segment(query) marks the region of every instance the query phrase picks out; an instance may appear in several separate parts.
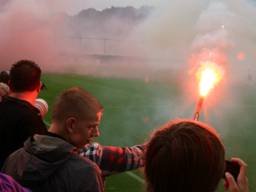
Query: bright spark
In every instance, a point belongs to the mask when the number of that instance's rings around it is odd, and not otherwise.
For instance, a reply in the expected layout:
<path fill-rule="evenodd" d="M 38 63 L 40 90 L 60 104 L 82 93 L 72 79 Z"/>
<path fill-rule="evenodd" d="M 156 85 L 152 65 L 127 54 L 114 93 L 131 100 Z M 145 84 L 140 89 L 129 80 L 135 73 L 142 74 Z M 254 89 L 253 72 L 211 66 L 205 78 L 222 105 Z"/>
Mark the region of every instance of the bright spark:
<path fill-rule="evenodd" d="M 208 61 L 201 63 L 201 67 L 199 69 L 197 73 L 197 75 L 199 82 L 199 90 L 200 96 L 205 97 L 208 95 L 208 94 L 216 85 L 221 79 L 223 75 L 223 74 L 222 70 L 218 67 L 216 63 Z"/>

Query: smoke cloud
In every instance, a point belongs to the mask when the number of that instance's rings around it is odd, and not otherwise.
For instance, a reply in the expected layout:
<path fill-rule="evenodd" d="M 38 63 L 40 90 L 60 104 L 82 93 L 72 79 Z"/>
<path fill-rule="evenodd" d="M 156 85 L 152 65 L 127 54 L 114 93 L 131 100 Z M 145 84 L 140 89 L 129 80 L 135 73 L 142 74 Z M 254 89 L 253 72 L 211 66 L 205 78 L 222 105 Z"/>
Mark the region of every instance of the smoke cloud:
<path fill-rule="evenodd" d="M 247 72 L 253 69 L 253 60 L 255 60 L 255 55 L 253 47 L 253 41 L 256 37 L 255 29 L 256 17 L 255 5 L 249 1 L 235 0 L 203 0 L 199 1 L 193 0 L 188 2 L 178 1 L 158 1 L 157 5 L 149 18 L 141 25 L 134 29 L 133 35 L 127 36 L 115 34 L 119 39 L 116 41 L 109 39 L 109 34 L 104 38 L 102 33 L 97 39 L 87 39 L 81 47 L 82 40 L 80 38 L 87 35 L 88 37 L 99 32 L 85 31 L 84 34 L 78 34 L 72 27 L 72 25 L 67 25 L 66 14 L 60 14 L 76 4 L 69 0 L 58 1 L 42 0 L 44 1 L 28 0 L 22 3 L 18 0 L 11 1 L 1 1 L 0 23 L 1 27 L 0 48 L 1 53 L 0 56 L 3 68 L 8 68 L 10 64 L 21 58 L 26 58 L 38 61 L 46 71 L 62 71 L 85 72 L 89 69 L 91 73 L 96 73 L 100 70 L 104 73 L 105 68 L 101 70 L 102 61 L 94 58 L 86 58 L 86 54 L 93 54 L 90 50 L 101 49 L 100 54 L 114 54 L 134 57 L 136 61 L 134 65 L 141 65 L 140 70 L 150 71 L 149 67 L 155 71 L 169 69 L 185 69 L 190 62 L 197 56 L 205 55 L 207 51 L 217 55 L 221 54 L 222 60 L 232 66 L 229 70 L 234 74 L 238 71 L 241 75 L 232 79 L 240 79 L 245 78 Z M 111 25 L 126 29 L 130 25 L 114 20 L 109 22 Z M 112 68 L 115 73 L 123 73 L 120 67 L 118 70 L 117 64 L 113 64 Z M 121 60 L 124 70 L 130 70 L 126 66 L 129 61 L 123 62 Z M 71 39 L 72 36 L 76 36 L 76 39 Z M 139 76 L 148 76 L 139 74 Z"/>
<path fill-rule="evenodd" d="M 199 1 L 193 0 L 188 2 L 173 1 L 163 3 L 162 8 L 160 7 L 156 11 L 137 32 L 142 41 L 147 43 L 146 48 L 147 46 L 149 55 L 155 54 L 155 55 L 159 54 L 160 57 L 165 56 L 174 61 L 178 60 L 185 61 L 181 63 L 187 63 L 185 59 L 196 53 L 201 54 L 200 51 L 211 50 L 217 50 L 225 53 L 227 58 L 235 69 L 238 69 L 241 62 L 238 58 L 239 54 L 244 53 L 244 59 L 248 57 L 245 68 L 250 66 L 255 56 L 253 52 L 253 40 L 256 36 L 255 29 L 256 8 L 254 4 L 249 1 L 235 0 L 236 1 L 229 0 L 225 1 L 219 0 L 203 0 Z M 175 61 L 172 66 L 174 67 L 178 64 Z"/>
<path fill-rule="evenodd" d="M 195 67 L 199 60 L 209 57 L 217 59 L 225 67 L 226 73 L 223 81 L 224 87 L 207 98 L 204 108 L 210 107 L 208 115 L 221 125 L 222 120 L 229 111 L 239 111 L 243 113 L 245 109 L 237 105 L 241 104 L 243 93 L 241 86 L 254 83 L 256 71 L 254 65 L 256 54 L 255 50 L 256 30 L 256 6 L 253 1 L 245 0 L 198 0 L 182 1 L 178 0 L 166 1 L 162 0 L 147 19 L 141 24 L 132 30 L 132 34 L 121 35 L 116 42 L 114 38 L 99 30 L 94 32 L 89 30 L 95 21 L 91 21 L 82 35 L 74 25 L 67 25 L 68 19 L 67 15 L 63 13 L 73 6 L 73 0 L 26 0 L 26 2 L 19 0 L 1 1 L 0 8 L 0 49 L 1 69 L 8 69 L 12 63 L 20 59 L 32 59 L 39 63 L 46 72 L 71 72 L 111 76 L 142 77 L 147 81 L 155 77 L 161 78 L 166 77 L 177 80 L 185 91 L 184 96 L 176 99 L 156 101 L 156 115 L 168 118 L 192 117 L 193 110 L 197 95 L 194 87 L 190 88 L 187 82 L 194 82 Z M 121 31 L 130 27 L 129 23 L 123 23 L 113 19 L 110 23 Z M 253 118 L 248 115 L 242 122 Z M 87 57 L 86 54 L 99 55 L 94 57 Z M 101 34 L 94 39 L 94 34 Z M 112 55 L 116 56 L 117 60 L 113 59 Z M 163 106 L 167 106 L 163 112 Z M 113 27 L 105 26 L 111 29 Z M 118 33 L 115 34 L 118 39 Z"/>
<path fill-rule="evenodd" d="M 184 101 L 177 106 L 171 108 L 176 112 L 174 118 L 178 117 L 189 117 L 188 113 L 193 113 L 193 109 L 198 96 L 195 85 L 189 85 L 195 82 L 195 71 L 199 60 L 209 58 L 217 61 L 222 65 L 225 70 L 225 75 L 219 88 L 215 89 L 213 94 L 208 96 L 204 106 L 205 121 L 212 122 L 219 127 L 223 127 L 222 123 L 228 119 L 227 114 L 236 116 L 235 111 L 241 114 L 247 109 L 242 102 L 246 93 L 242 91 L 249 87 L 252 91 L 255 84 L 256 73 L 254 61 L 256 60 L 255 47 L 254 43 L 256 38 L 256 7 L 254 1 L 236 0 L 204 0 L 180 1 L 165 1 L 151 16 L 135 33 L 131 38 L 137 38 L 144 42 L 143 54 L 161 59 L 152 65 L 164 74 L 167 71 L 176 71 L 176 74 L 170 73 L 169 75 L 175 75 L 184 91 L 184 97 L 179 99 Z M 171 101 L 160 101 L 159 106 L 160 106 Z M 163 114 L 159 109 L 159 114 L 167 116 L 169 114 Z M 250 114 L 246 119 L 253 119 Z M 223 132 L 228 131 L 224 127 Z"/>
<path fill-rule="evenodd" d="M 48 7 L 35 1 L 31 0 L 26 0 L 26 3 L 22 2 L 18 0 L 14 0 L 5 3 L 1 8 L 0 17 L 1 32 L 0 43 L 0 48 L 1 68 L 8 69 L 12 63 L 20 59 L 31 59 L 37 62 L 41 65 L 43 69 L 48 69 L 54 70 L 54 66 L 56 66 L 58 62 L 60 62 L 60 58 L 58 55 L 60 51 L 60 46 L 58 36 L 59 38 L 59 28 L 61 25 L 59 18 L 52 14 Z M 51 65 L 54 63 L 56 65 Z"/>
<path fill-rule="evenodd" d="M 79 73 L 99 75 L 110 76 L 110 75 L 121 76 L 134 74 L 135 68 L 128 65 L 129 61 L 126 57 L 120 57 L 119 44 L 124 38 L 123 32 L 128 30 L 133 24 L 124 22 L 115 18 L 111 19 L 106 23 L 92 20 L 90 20 L 90 14 L 100 14 L 94 10 L 88 11 L 85 16 L 81 15 L 71 16 L 67 15 L 64 11 L 73 4 L 70 0 L 59 1 L 41 0 L 43 1 L 30 0 L 26 0 L 26 3 L 16 0 L 1 2 L 0 23 L 1 27 L 0 48 L 1 68 L 8 69 L 12 63 L 20 59 L 28 59 L 35 60 L 42 68 L 46 72 L 58 72 Z M 143 62 L 135 60 L 131 61 L 136 66 Z M 145 68 L 141 67 L 139 71 L 145 71 Z M 117 9 L 117 15 L 122 16 Z M 117 36 L 117 41 L 112 37 Z M 113 58 L 110 55 L 114 55 L 118 56 Z M 105 15 L 109 14 L 107 10 Z M 127 54 L 122 55 L 127 57 Z M 139 73 L 137 77 L 141 76 Z"/>

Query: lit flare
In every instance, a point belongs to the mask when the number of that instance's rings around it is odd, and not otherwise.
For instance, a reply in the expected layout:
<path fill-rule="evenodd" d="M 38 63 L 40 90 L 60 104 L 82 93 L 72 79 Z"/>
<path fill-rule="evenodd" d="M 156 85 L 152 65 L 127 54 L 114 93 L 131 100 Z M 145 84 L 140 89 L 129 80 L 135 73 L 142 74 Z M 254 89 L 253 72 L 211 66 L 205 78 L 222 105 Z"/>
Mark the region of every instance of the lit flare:
<path fill-rule="evenodd" d="M 220 81 L 222 79 L 223 73 L 221 69 L 216 63 L 208 61 L 204 62 L 202 62 L 200 67 L 197 72 L 197 78 L 199 81 L 199 93 L 201 97 L 206 97 L 209 93 Z"/>

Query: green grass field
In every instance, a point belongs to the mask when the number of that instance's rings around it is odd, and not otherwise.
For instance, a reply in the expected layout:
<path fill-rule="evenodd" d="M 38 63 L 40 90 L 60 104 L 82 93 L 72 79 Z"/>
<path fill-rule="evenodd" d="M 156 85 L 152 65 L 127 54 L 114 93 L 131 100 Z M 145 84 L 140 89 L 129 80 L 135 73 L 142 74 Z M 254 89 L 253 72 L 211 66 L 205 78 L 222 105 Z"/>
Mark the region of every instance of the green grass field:
<path fill-rule="evenodd" d="M 84 88 L 90 92 L 99 99 L 105 108 L 102 122 L 100 126 L 102 135 L 98 140 L 102 145 L 113 145 L 126 146 L 141 143 L 146 139 L 153 129 L 159 126 L 169 120 L 178 117 L 182 117 L 191 118 L 193 111 L 193 106 L 184 108 L 183 98 L 181 88 L 174 82 L 146 82 L 139 80 L 89 77 L 78 75 L 67 75 L 45 74 L 43 80 L 47 86 L 47 90 L 40 92 L 40 97 L 46 99 L 49 105 L 49 111 L 51 111 L 51 107 L 55 97 L 64 89 L 74 86 L 79 86 Z M 256 175 L 255 152 L 254 147 L 256 143 L 255 137 L 256 133 L 256 118 L 254 117 L 256 113 L 256 101 L 254 91 L 249 87 L 240 87 L 242 95 L 239 101 L 239 106 L 234 107 L 235 110 L 231 109 L 229 113 L 224 113 L 220 122 L 217 115 L 213 115 L 210 122 L 214 127 L 217 127 L 224 141 L 227 152 L 227 157 L 236 156 L 242 157 L 248 163 L 249 167 L 248 172 L 251 192 L 256 191 L 256 183 L 254 179 Z M 133 172 L 118 174 L 107 178 L 106 183 L 106 192 L 144 192 L 143 177 L 140 171 Z M 51 121 L 49 112 L 45 119 L 48 123 Z M 183 106 L 182 112 L 178 106 Z M 219 191 L 223 191 L 221 185 Z M 224 131 L 221 127 L 225 127 Z"/>

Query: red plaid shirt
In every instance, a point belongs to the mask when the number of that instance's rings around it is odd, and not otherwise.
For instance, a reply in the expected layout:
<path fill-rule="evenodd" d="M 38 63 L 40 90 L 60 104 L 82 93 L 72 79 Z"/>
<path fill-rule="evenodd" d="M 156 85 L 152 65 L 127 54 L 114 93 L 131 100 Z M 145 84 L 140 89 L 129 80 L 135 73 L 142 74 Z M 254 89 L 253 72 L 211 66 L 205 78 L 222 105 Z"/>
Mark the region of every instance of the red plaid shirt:
<path fill-rule="evenodd" d="M 144 157 L 145 145 L 137 145 L 130 147 L 123 147 L 107 146 L 103 146 L 98 143 L 90 143 L 92 144 L 87 144 L 85 147 L 80 150 L 80 155 L 88 158 L 97 164 L 100 168 L 102 170 L 103 176 L 106 176 L 114 173 L 126 171 L 136 169 L 144 166 Z"/>

